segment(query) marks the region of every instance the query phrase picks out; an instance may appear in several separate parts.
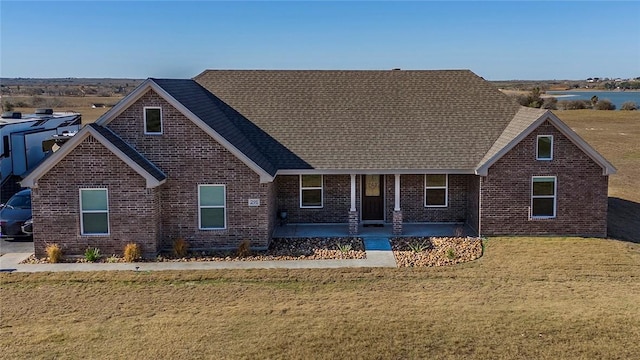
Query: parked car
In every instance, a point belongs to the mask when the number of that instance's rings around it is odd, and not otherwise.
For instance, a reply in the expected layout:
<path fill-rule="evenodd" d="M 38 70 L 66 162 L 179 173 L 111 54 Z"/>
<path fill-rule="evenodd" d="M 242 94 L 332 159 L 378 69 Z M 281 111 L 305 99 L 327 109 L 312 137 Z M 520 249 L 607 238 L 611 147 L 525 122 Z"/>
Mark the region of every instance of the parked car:
<path fill-rule="evenodd" d="M 26 222 L 30 220 L 32 216 L 31 203 L 31 189 L 25 189 L 12 196 L 6 204 L 0 205 L 0 238 L 7 239 L 32 239 L 32 235 L 30 232 L 30 224 Z M 27 231 L 22 230 L 24 226 Z"/>

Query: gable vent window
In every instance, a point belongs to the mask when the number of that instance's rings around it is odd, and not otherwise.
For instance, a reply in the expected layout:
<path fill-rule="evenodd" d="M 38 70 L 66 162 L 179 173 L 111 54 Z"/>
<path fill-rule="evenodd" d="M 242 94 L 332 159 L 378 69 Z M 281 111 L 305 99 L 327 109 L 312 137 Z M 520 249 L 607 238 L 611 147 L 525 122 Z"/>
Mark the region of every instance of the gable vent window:
<path fill-rule="evenodd" d="M 552 160 L 553 156 L 553 136 L 549 135 L 539 135 L 537 138 L 537 153 L 536 160 Z"/>
<path fill-rule="evenodd" d="M 158 135 L 162 134 L 162 112 L 160 107 L 144 107 L 144 127 L 145 125 L 144 133 L 148 135 Z"/>

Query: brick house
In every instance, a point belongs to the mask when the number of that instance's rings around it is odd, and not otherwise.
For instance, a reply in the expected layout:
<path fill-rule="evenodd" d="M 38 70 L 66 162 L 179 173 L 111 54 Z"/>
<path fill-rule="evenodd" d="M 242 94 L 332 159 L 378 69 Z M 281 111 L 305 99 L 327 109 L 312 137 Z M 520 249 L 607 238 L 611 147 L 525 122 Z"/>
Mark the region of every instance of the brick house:
<path fill-rule="evenodd" d="M 32 188 L 35 250 L 41 256 L 47 243 L 59 243 L 67 254 L 81 253 L 88 247 L 98 246 L 104 253 L 120 253 L 127 242 L 138 242 L 148 257 L 184 237 L 192 248 L 234 248 L 247 238 L 254 248 L 267 248 L 279 217 L 286 211 L 288 223 L 348 223 L 351 235 L 357 234 L 363 224 L 389 224 L 398 235 L 406 223 L 464 223 L 481 235 L 514 234 L 542 234 L 606 236 L 608 176 L 616 169 L 550 111 L 522 107 L 471 71 L 226 71 L 208 70 L 192 79 L 149 79 L 26 176 L 21 185 Z"/>

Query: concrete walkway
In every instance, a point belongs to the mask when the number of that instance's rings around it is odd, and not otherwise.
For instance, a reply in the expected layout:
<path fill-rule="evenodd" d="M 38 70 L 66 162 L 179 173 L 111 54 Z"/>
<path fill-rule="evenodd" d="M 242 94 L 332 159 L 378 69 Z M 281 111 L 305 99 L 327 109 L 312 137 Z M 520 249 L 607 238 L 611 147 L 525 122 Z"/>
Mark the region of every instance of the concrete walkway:
<path fill-rule="evenodd" d="M 375 267 L 397 267 L 388 238 L 365 238 L 364 242 L 366 254 L 366 259 L 324 260 L 293 260 L 271 261 L 213 261 L 191 262 L 152 262 L 130 263 L 70 263 L 48 264 L 19 264 L 31 255 L 31 253 L 8 253 L 0 257 L 0 272 L 48 272 L 71 271 L 151 271 L 174 270 L 204 270 L 227 269 L 269 269 L 282 268 L 293 269 L 316 268 Z"/>

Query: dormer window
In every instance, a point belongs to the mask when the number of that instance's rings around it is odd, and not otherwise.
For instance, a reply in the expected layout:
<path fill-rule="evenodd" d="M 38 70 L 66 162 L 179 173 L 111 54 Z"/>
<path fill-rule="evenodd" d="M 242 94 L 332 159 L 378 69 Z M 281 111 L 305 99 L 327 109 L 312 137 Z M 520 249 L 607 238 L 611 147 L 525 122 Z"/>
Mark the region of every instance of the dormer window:
<path fill-rule="evenodd" d="M 537 138 L 537 153 L 536 160 L 553 160 L 553 135 L 539 135 Z"/>
<path fill-rule="evenodd" d="M 158 135 L 162 134 L 162 112 L 160 107 L 144 107 L 144 127 L 145 125 L 144 133 L 148 135 Z"/>

